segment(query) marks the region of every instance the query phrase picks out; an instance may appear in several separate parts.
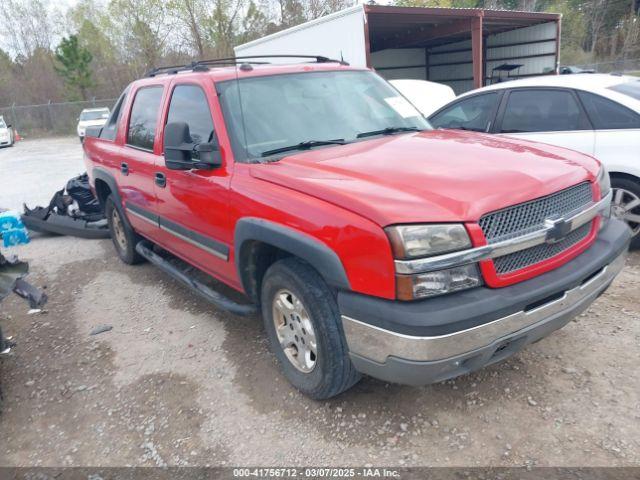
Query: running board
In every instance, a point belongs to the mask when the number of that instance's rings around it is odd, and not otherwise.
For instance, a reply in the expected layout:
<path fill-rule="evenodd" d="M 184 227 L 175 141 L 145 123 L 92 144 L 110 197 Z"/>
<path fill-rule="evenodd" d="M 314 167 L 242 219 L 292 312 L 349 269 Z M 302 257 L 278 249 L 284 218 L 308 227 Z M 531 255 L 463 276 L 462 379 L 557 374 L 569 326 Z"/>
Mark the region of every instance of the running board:
<path fill-rule="evenodd" d="M 159 255 L 152 250 L 153 246 L 150 242 L 142 240 L 136 246 L 136 251 L 142 256 L 150 262 L 203 298 L 218 307 L 240 316 L 246 316 L 256 314 L 257 310 L 254 304 L 240 304 L 218 292 L 215 291 L 192 277 L 186 272 L 182 271 Z"/>

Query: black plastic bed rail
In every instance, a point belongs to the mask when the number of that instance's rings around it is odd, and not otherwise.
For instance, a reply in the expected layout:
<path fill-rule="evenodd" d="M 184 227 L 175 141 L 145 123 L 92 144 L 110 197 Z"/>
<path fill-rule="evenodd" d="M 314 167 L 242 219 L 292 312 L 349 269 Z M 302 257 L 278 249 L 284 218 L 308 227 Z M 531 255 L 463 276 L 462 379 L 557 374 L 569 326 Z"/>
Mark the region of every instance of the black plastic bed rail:
<path fill-rule="evenodd" d="M 251 304 L 242 304 L 235 301 L 220 293 L 213 290 L 196 279 L 186 271 L 181 270 L 160 255 L 154 252 L 152 243 L 144 240 L 136 244 L 136 250 L 140 255 L 191 290 L 206 300 L 218 307 L 240 316 L 247 316 L 256 314 L 257 310 L 255 305 Z"/>
<path fill-rule="evenodd" d="M 260 55 L 242 56 L 196 61 L 185 65 L 165 66 L 152 69 L 145 76 L 152 77 L 163 74 L 176 74 L 182 71 L 187 71 L 202 72 L 207 71 L 212 67 L 230 66 L 237 65 L 245 66 L 271 64 L 271 62 L 265 61 L 257 61 L 260 59 L 280 58 L 303 59 L 313 60 L 316 63 L 337 63 L 348 67 L 349 63 L 342 60 L 332 59 L 324 56 L 312 55 L 302 55 L 285 54 L 281 55 Z"/>

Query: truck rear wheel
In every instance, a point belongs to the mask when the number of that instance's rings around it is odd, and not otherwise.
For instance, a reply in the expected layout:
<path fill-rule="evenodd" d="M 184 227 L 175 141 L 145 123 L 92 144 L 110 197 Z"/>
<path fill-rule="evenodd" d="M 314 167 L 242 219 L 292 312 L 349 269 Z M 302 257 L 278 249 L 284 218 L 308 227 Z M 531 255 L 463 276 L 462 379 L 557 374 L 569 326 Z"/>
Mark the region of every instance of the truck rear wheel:
<path fill-rule="evenodd" d="M 124 263 L 131 264 L 141 263 L 145 258 L 139 255 L 135 249 L 136 244 L 143 239 L 134 232 L 123 213 L 122 207 L 114 200 L 112 195 L 109 195 L 105 202 L 105 214 L 114 246 L 118 255 Z"/>
<path fill-rule="evenodd" d="M 276 357 L 282 371 L 289 382 L 303 393 L 317 400 L 333 397 L 353 386 L 360 379 L 360 375 L 352 365 L 343 333 L 337 304 L 331 291 L 318 273 L 308 265 L 294 258 L 286 258 L 275 263 L 268 269 L 262 283 L 261 300 L 262 316 L 272 352 Z"/>

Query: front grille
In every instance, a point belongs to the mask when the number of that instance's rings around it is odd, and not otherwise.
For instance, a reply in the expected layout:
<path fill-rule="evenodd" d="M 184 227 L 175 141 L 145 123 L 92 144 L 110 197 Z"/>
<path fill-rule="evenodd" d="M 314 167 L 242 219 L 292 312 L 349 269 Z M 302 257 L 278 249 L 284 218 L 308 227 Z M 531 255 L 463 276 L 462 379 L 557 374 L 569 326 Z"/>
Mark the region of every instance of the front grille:
<path fill-rule="evenodd" d="M 584 208 L 592 202 L 593 198 L 591 185 L 586 182 L 545 197 L 520 204 L 485 215 L 480 219 L 479 224 L 489 244 L 495 243 L 524 235 L 543 228 L 546 219 L 562 217 L 577 210 Z M 500 276 L 541 262 L 557 255 L 577 244 L 588 236 L 591 228 L 591 221 L 570 233 L 558 242 L 551 244 L 541 244 L 534 247 L 500 257 L 493 260 L 496 272 Z"/>
<path fill-rule="evenodd" d="M 590 183 L 586 182 L 545 197 L 513 206 L 485 215 L 480 219 L 479 224 L 489 244 L 526 234 L 544 227 L 545 220 L 554 217 L 561 217 L 592 202 L 593 196 Z"/>
<path fill-rule="evenodd" d="M 590 232 L 592 225 L 590 222 L 573 231 L 564 238 L 558 242 L 553 244 L 541 244 L 531 248 L 516 252 L 494 259 L 494 264 L 496 271 L 499 275 L 504 275 L 541 262 L 557 255 L 570 248 L 586 238 Z"/>

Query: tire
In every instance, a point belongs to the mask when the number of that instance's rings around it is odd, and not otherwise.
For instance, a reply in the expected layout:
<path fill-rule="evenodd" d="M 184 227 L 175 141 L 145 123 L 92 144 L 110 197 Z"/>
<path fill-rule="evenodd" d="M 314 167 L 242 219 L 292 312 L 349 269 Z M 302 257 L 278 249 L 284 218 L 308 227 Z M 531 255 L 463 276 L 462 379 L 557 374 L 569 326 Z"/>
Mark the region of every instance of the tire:
<path fill-rule="evenodd" d="M 110 233 L 116 251 L 121 260 L 125 263 L 131 265 L 143 262 L 144 258 L 138 254 L 135 248 L 138 242 L 142 240 L 142 237 L 135 233 L 127 220 L 122 208 L 116 200 L 110 194 L 105 201 L 105 213 L 108 223 Z"/>
<path fill-rule="evenodd" d="M 317 271 L 296 258 L 286 258 L 275 263 L 266 271 L 262 284 L 261 295 L 262 315 L 271 350 L 276 357 L 281 370 L 290 383 L 304 394 L 316 400 L 322 400 L 335 396 L 348 389 L 358 382 L 361 376 L 355 369 L 349 357 L 347 345 L 343 333 L 338 307 L 333 294 Z M 305 348 L 302 343 L 303 338 L 315 340 L 316 355 L 310 357 L 314 364 L 310 371 L 302 371 L 299 360 L 297 364 L 290 357 L 291 352 L 300 352 L 292 347 L 288 348 L 289 355 L 281 344 L 278 332 L 293 336 L 299 340 L 298 344 Z M 276 302 L 283 295 L 288 298 L 287 293 L 291 294 L 301 302 L 302 309 L 294 313 L 288 318 L 277 311 Z M 274 314 L 282 318 L 283 328 L 278 329 L 274 320 Z M 313 327 L 310 332 L 304 325 Z M 311 362 L 307 362 L 305 366 L 309 368 Z M 306 314 L 299 315 L 301 311 Z"/>
<path fill-rule="evenodd" d="M 625 221 L 630 227 L 634 233 L 634 237 L 630 245 L 634 248 L 640 248 L 640 222 L 634 222 L 624 217 L 630 214 L 640 216 L 640 204 L 627 210 L 625 209 L 629 206 L 636 200 L 640 200 L 640 183 L 631 179 L 622 177 L 611 177 L 611 186 L 613 190 L 612 211 L 612 215 Z"/>

